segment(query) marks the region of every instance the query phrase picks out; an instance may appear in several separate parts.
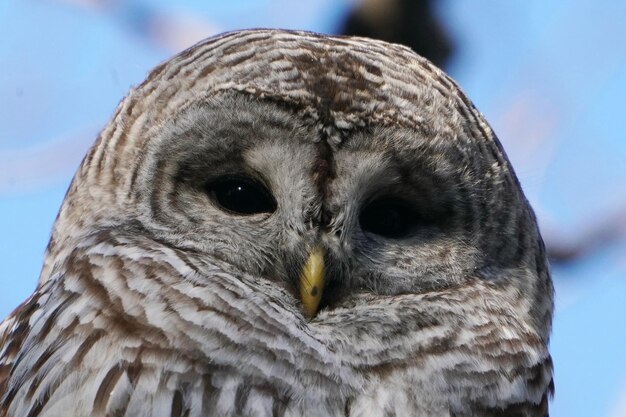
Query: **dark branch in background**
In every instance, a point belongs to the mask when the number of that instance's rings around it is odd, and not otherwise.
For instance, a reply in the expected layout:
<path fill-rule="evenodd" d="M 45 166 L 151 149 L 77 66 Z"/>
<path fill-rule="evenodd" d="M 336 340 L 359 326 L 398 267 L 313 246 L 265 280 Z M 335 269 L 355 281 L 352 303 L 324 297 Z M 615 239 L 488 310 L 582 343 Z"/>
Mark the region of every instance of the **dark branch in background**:
<path fill-rule="evenodd" d="M 567 238 L 557 233 L 544 233 L 548 256 L 551 262 L 563 264 L 574 262 L 592 254 L 605 247 L 615 243 L 620 240 L 626 238 L 626 204 L 613 214 L 593 221 L 583 222 L 578 223 L 588 225 L 585 229 L 581 231 L 574 237 Z"/>
<path fill-rule="evenodd" d="M 404 45 L 409 47 L 432 62 L 440 68 L 444 67 L 453 50 L 453 46 L 449 36 L 433 11 L 433 1 L 429 0 L 363 0 L 349 14 L 340 29 L 340 33 L 346 35 L 370 37 Z"/>

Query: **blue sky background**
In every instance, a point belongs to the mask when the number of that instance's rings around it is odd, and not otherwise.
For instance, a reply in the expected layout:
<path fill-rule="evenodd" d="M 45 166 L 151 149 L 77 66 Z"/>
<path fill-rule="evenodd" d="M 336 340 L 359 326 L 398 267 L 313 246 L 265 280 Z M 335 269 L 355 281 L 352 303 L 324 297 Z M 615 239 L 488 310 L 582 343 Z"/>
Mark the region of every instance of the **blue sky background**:
<path fill-rule="evenodd" d="M 551 406 L 553 417 L 626 417 L 626 404 L 626 116 L 626 3 L 618 0 L 599 2 L 591 0 L 561 1 L 520 0 L 501 2 L 485 0 L 440 1 L 438 10 L 455 43 L 456 53 L 448 69 L 491 123 L 507 151 L 530 200 L 538 214 L 548 244 L 568 244 L 577 241 L 604 223 L 620 237 L 570 264 L 553 267 L 557 296 L 552 348 L 556 369 L 556 396 Z M 0 317 L 4 317 L 34 290 L 52 223 L 67 187 L 83 155 L 130 86 L 141 82 L 148 70 L 177 51 L 209 35 L 225 30 L 255 27 L 283 27 L 332 33 L 354 0 L 322 0 L 299 2 L 288 0 L 189 1 L 7 0 L 0 2 Z"/>

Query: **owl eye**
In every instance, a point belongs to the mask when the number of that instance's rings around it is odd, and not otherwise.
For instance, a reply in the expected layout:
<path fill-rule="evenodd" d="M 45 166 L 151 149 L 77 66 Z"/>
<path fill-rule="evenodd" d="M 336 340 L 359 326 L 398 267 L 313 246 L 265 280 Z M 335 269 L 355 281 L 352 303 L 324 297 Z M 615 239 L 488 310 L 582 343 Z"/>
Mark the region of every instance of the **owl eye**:
<path fill-rule="evenodd" d="M 420 216 L 404 201 L 394 198 L 381 198 L 370 203 L 361 211 L 359 219 L 360 225 L 363 231 L 378 235 L 387 238 L 402 238 L 407 236 L 413 231 L 420 221 Z"/>
<path fill-rule="evenodd" d="M 271 213 L 275 211 L 277 206 L 275 200 L 267 189 L 256 181 L 248 178 L 222 178 L 208 185 L 207 190 L 212 199 L 216 202 L 219 207 L 226 211 L 237 214 L 246 215 L 250 215 L 262 213 Z"/>

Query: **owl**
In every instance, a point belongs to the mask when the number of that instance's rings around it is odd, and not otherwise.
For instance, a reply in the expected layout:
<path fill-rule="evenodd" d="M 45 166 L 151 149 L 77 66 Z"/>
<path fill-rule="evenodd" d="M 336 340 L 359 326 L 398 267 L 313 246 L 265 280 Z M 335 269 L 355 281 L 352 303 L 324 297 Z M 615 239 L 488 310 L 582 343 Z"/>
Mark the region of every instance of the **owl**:
<path fill-rule="evenodd" d="M 201 42 L 159 66 L 122 101 L 77 170 L 54 226 L 37 289 L 0 326 L 0 417 L 101 416 L 154 417 L 265 416 L 546 416 L 554 382 L 548 345 L 553 305 L 553 289 L 538 224 L 500 143 L 481 114 L 448 76 L 407 48 L 374 40 L 278 30 L 252 30 L 227 33 Z"/>

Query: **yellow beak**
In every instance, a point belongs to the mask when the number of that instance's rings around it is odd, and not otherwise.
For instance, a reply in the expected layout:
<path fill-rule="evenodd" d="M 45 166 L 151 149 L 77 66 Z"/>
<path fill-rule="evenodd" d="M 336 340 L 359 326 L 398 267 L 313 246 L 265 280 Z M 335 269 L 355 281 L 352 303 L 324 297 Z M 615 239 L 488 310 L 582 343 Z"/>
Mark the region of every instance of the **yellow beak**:
<path fill-rule="evenodd" d="M 300 297 L 303 307 L 304 313 L 307 318 L 312 318 L 316 313 L 323 293 L 325 277 L 324 260 L 324 250 L 318 247 L 310 253 L 309 257 L 303 267 L 299 282 Z"/>

